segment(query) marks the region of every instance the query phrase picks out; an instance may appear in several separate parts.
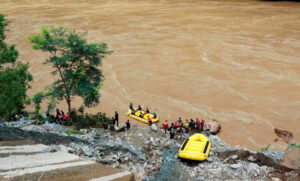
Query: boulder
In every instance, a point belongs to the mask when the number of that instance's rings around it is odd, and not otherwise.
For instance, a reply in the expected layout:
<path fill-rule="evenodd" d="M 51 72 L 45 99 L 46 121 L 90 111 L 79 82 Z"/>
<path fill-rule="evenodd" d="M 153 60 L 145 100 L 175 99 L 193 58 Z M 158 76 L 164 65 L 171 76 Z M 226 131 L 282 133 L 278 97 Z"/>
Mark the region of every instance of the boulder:
<path fill-rule="evenodd" d="M 215 169 L 209 169 L 208 172 L 213 175 L 217 177 L 220 177 L 222 173 L 222 169 L 221 168 L 217 168 Z"/>
<path fill-rule="evenodd" d="M 288 143 L 292 140 L 293 136 L 293 134 L 291 132 L 283 130 L 280 130 L 275 128 L 274 131 L 277 136 L 281 138 L 284 142 Z"/>
<path fill-rule="evenodd" d="M 204 126 L 206 127 L 204 128 L 207 128 L 211 134 L 217 134 L 221 129 L 221 127 L 219 123 L 215 121 L 210 121 L 206 122 Z"/>
<path fill-rule="evenodd" d="M 94 152 L 93 153 L 93 149 L 88 146 L 85 145 L 81 147 L 82 150 L 84 155 L 90 157 L 92 157 Z"/>
<path fill-rule="evenodd" d="M 74 154 L 75 153 L 76 153 L 75 149 L 68 147 L 67 149 L 68 153 Z"/>
<path fill-rule="evenodd" d="M 155 132 L 159 131 L 158 130 L 158 128 L 156 124 L 152 124 L 151 126 L 151 130 Z"/>
<path fill-rule="evenodd" d="M 233 155 L 227 158 L 223 161 L 224 163 L 235 164 L 238 157 L 238 155 Z"/>
<path fill-rule="evenodd" d="M 111 164 L 112 162 L 113 161 L 109 158 L 98 158 L 96 161 L 96 162 L 104 164 Z"/>
<path fill-rule="evenodd" d="M 299 170 L 300 172 L 300 149 L 296 148 L 295 148 L 291 150 L 287 150 L 284 154 L 283 160 L 279 163 L 282 165 L 291 169 Z"/>
<path fill-rule="evenodd" d="M 56 145 L 52 145 L 48 147 L 43 150 L 44 153 L 48 153 L 51 152 L 49 153 L 57 152 L 58 149 Z"/>
<path fill-rule="evenodd" d="M 126 130 L 126 125 L 125 124 L 121 124 L 118 126 L 114 126 L 114 131 L 118 132 L 122 132 Z"/>
<path fill-rule="evenodd" d="M 255 163 L 249 163 L 246 170 L 248 176 L 255 176 L 255 177 L 260 175 L 260 173 L 259 166 Z"/>
<path fill-rule="evenodd" d="M 248 158 L 248 161 L 252 162 L 256 162 L 257 160 L 254 156 L 250 155 Z"/>
<path fill-rule="evenodd" d="M 239 163 L 235 164 L 230 165 L 231 168 L 236 169 L 240 168 L 242 165 Z"/>
<path fill-rule="evenodd" d="M 210 156 L 206 159 L 208 162 L 213 162 L 213 158 L 214 157 Z"/>

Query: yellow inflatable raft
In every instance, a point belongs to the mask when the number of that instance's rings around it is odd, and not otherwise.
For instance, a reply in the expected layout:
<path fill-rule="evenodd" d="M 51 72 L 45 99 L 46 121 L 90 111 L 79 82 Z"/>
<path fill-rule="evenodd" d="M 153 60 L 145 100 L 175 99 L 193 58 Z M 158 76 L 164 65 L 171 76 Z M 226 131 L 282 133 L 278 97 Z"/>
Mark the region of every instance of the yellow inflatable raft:
<path fill-rule="evenodd" d="M 184 158 L 185 159 L 201 161 L 206 160 L 209 155 L 210 147 L 211 149 L 211 144 L 206 136 L 198 133 L 191 136 L 187 139 L 184 141 L 179 150 L 178 154 L 180 158 Z"/>
<path fill-rule="evenodd" d="M 148 124 L 149 123 L 148 118 L 149 117 L 153 118 L 152 119 L 152 123 L 158 122 L 159 120 L 158 116 L 156 116 L 155 120 L 154 117 L 153 119 L 154 115 L 150 113 L 146 113 L 145 115 L 145 111 L 136 111 L 135 114 L 132 114 L 132 112 L 129 108 L 127 115 L 132 118 Z M 142 118 L 141 119 L 140 114 L 144 114 Z M 137 110 L 136 108 L 133 109 Z"/>

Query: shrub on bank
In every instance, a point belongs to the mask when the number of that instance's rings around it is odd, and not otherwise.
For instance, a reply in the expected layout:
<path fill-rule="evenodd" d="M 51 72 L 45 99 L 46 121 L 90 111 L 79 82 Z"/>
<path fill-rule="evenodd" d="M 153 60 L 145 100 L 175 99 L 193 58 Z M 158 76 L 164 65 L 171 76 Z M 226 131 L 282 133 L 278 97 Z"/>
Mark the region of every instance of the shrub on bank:
<path fill-rule="evenodd" d="M 110 122 L 112 122 L 112 120 L 104 114 L 99 115 L 97 114 L 95 115 L 90 114 L 86 115 L 75 115 L 72 120 L 72 123 L 71 123 L 76 129 L 89 128 L 93 127 L 94 128 L 103 128 L 107 129 Z"/>

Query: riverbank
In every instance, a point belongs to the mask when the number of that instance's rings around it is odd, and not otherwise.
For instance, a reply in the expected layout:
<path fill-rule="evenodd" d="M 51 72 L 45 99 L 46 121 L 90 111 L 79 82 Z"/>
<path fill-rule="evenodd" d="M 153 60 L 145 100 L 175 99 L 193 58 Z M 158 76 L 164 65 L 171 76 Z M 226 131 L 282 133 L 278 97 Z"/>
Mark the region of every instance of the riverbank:
<path fill-rule="evenodd" d="M 211 152 L 207 160 L 203 162 L 193 162 L 180 160 L 177 155 L 177 151 L 184 139 L 190 135 L 185 134 L 180 138 L 176 137 L 173 141 L 169 139 L 169 134 L 166 134 L 158 128 L 133 126 L 130 130 L 118 133 L 103 129 L 97 129 L 81 130 L 81 134 L 70 134 L 70 128 L 64 126 L 53 124 L 34 125 L 32 120 L 22 120 L 17 122 L 2 122 L 0 128 L 0 138 L 2 141 L 7 140 L 30 140 L 36 143 L 50 145 L 55 149 L 56 145 L 63 145 L 67 147 L 69 153 L 79 156 L 85 159 L 108 165 L 114 168 L 119 168 L 133 173 L 136 180 L 162 180 L 166 179 L 189 180 L 214 180 L 219 179 L 226 180 L 263 180 L 279 178 L 293 180 L 299 175 L 292 169 L 282 165 L 280 163 L 284 156 L 284 152 L 273 152 L 269 151 L 263 152 L 256 152 L 245 150 L 241 148 L 232 148 L 217 136 L 213 135 L 207 135 L 212 144 Z"/>

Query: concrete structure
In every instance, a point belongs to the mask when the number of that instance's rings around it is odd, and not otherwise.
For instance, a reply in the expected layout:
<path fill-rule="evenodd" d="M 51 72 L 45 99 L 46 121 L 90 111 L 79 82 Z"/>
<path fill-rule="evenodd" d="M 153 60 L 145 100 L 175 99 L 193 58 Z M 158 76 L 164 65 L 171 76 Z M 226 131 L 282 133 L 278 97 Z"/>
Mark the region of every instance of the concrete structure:
<path fill-rule="evenodd" d="M 133 174 L 124 170 L 116 169 L 85 159 L 73 154 L 68 153 L 67 148 L 61 145 L 55 147 L 55 149 L 49 146 L 19 141 L 7 141 L 5 142 L 0 142 L 0 180 L 7 181 L 5 180 L 16 181 L 22 180 L 35 181 L 54 181 L 58 180 L 63 181 L 79 181 L 86 180 L 99 181 L 120 180 L 129 181 L 133 180 Z"/>

